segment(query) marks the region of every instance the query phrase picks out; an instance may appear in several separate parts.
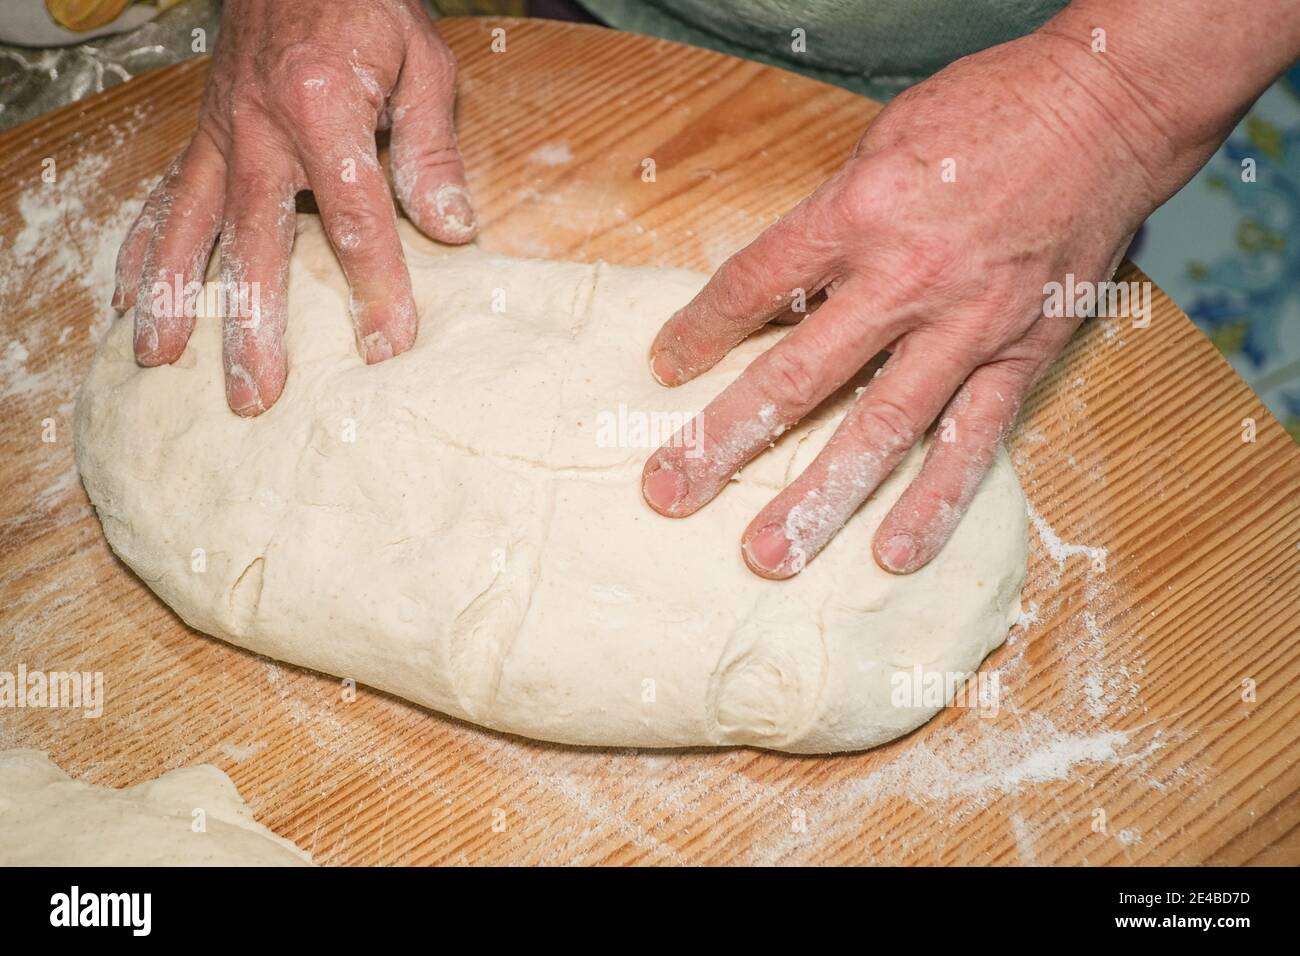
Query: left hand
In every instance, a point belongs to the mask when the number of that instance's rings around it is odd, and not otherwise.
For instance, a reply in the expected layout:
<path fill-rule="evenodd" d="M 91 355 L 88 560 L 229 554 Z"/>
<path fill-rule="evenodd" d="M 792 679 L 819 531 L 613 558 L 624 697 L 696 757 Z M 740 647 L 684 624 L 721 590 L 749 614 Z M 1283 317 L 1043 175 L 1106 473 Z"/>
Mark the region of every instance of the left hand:
<path fill-rule="evenodd" d="M 789 308 L 797 290 L 825 290 L 828 298 L 709 404 L 703 413 L 703 455 L 690 458 L 670 441 L 647 461 L 643 474 L 644 498 L 660 514 L 683 518 L 707 504 L 739 469 L 886 349 L 891 354 L 811 465 L 759 513 L 741 535 L 743 559 L 756 574 L 773 579 L 793 577 L 823 548 L 936 420 L 951 420 L 952 441 L 933 441 L 921 471 L 880 525 L 874 541 L 874 559 L 888 571 L 907 574 L 936 556 L 969 504 L 1028 391 L 1080 324 L 1078 319 L 1044 316 L 1044 284 L 1073 273 L 1077 282 L 1109 280 L 1134 230 L 1164 197 L 1147 162 L 1164 155 L 1156 124 L 1136 128 L 1122 79 L 1088 62 L 1087 49 L 1054 37 L 1031 35 L 960 60 L 893 101 L 871 125 L 844 166 L 824 185 L 722 266 L 702 291 L 662 327 L 651 349 L 652 372 L 663 385 L 676 386 L 709 369 L 740 341 Z"/>

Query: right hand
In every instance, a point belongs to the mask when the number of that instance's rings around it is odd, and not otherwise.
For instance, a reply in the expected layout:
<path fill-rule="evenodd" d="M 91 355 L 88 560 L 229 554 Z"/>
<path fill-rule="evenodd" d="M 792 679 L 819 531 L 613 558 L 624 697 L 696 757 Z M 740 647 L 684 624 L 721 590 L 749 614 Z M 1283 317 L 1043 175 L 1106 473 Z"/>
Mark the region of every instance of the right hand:
<path fill-rule="evenodd" d="M 377 158 L 375 131 L 391 124 L 391 158 L 397 197 L 409 218 L 428 236 L 452 244 L 472 240 L 476 227 L 454 129 L 455 59 L 415 0 L 298 0 L 290 5 L 267 0 L 226 0 L 197 133 L 151 194 L 119 251 L 113 306 L 121 313 L 135 305 L 134 345 L 137 362 L 146 367 L 174 362 L 181 356 L 195 323 L 184 304 L 154 294 L 155 283 L 201 283 L 217 236 L 221 238 L 221 283 L 228 290 L 257 288 L 255 303 L 243 316 L 227 297 L 223 355 L 228 406 L 240 415 L 259 415 L 279 398 L 289 370 L 282 340 L 287 319 L 288 261 L 294 235 L 295 194 L 310 187 L 351 290 L 351 309 L 358 348 L 367 363 L 379 362 L 412 347 L 418 320 L 396 224 L 393 198 Z"/>

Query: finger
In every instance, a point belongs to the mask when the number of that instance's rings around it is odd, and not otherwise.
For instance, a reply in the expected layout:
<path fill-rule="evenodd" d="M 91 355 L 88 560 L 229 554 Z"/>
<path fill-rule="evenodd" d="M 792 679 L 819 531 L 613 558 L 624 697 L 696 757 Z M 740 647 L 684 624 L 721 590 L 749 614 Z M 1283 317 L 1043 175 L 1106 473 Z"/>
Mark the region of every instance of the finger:
<path fill-rule="evenodd" d="M 134 306 L 146 250 L 158 223 L 169 205 L 173 194 L 172 187 L 181 167 L 183 154 L 173 161 L 148 196 L 140 213 L 128 231 L 119 250 L 115 267 L 115 286 L 111 301 L 111 307 L 121 313 Z"/>
<path fill-rule="evenodd" d="M 415 32 L 408 43 L 407 57 L 389 104 L 392 125 L 390 151 L 395 191 L 403 210 L 421 231 L 439 241 L 455 244 L 468 243 L 477 232 L 477 221 L 472 205 L 454 125 L 455 63 L 451 55 L 420 30 Z"/>
<path fill-rule="evenodd" d="M 293 162 L 278 150 L 270 155 L 235 154 L 227 189 L 228 201 L 221 236 L 221 280 L 225 310 L 223 321 L 223 355 L 228 405 L 239 415 L 259 415 L 277 401 L 287 377 L 287 361 L 282 340 L 287 321 L 288 261 L 295 229 L 294 198 L 298 184 L 298 172 Z"/>
<path fill-rule="evenodd" d="M 945 351 L 941 337 L 913 335 L 902 340 L 880 372 L 864 390 L 817 457 L 802 474 L 761 511 L 742 535 L 742 555 L 751 569 L 762 576 L 777 579 L 792 577 L 813 560 L 919 439 L 964 378 L 970 366 L 951 348 Z"/>
<path fill-rule="evenodd" d="M 794 302 L 783 311 L 768 320 L 768 324 L 783 326 L 798 325 L 810 312 L 814 311 L 827 300 L 827 289 L 822 290 L 810 296 L 806 296 L 801 304 L 802 308 Z"/>
<path fill-rule="evenodd" d="M 939 427 L 921 469 L 877 529 L 872 548 L 876 561 L 885 570 L 901 574 L 916 571 L 935 557 L 953 533 L 992 464 L 999 445 L 1013 425 L 1032 376 L 1028 362 L 996 362 L 976 369 L 944 409 Z"/>
<path fill-rule="evenodd" d="M 181 356 L 194 325 L 193 298 L 200 289 L 219 227 L 224 200 L 226 171 L 223 156 L 205 132 L 200 130 L 181 158 L 177 172 L 169 188 L 171 193 L 150 239 L 140 271 L 140 289 L 135 299 L 134 349 L 137 361 L 146 367 L 174 362 Z"/>
<path fill-rule="evenodd" d="M 877 563 L 888 572 L 910 573 L 924 566 L 938 554 L 966 512 L 1001 443 L 1014 424 L 1024 398 L 1083 321 L 1078 318 L 1037 322 L 1022 339 L 1010 346 L 997 359 L 976 367 L 942 413 L 940 426 L 918 474 L 884 518 L 874 537 L 873 552 Z"/>
<path fill-rule="evenodd" d="M 417 314 L 401 244 L 396 228 L 395 207 L 377 158 L 372 134 L 360 139 L 322 137 L 319 128 L 307 132 L 299 150 L 326 230 L 351 289 L 351 308 L 358 349 L 368 363 L 377 363 L 409 349 L 414 344 L 417 328 Z"/>
<path fill-rule="evenodd" d="M 760 356 L 701 413 L 700 440 L 690 447 L 677 435 L 650 457 L 643 470 L 643 492 L 647 502 L 659 513 L 672 517 L 684 517 L 710 501 L 740 468 L 849 379 L 897 335 L 893 322 L 880 317 L 864 318 L 865 298 L 846 289 L 786 335 L 779 343 Z"/>
<path fill-rule="evenodd" d="M 811 299 L 827 282 L 837 257 L 825 237 L 827 230 L 818 227 L 824 213 L 825 198 L 814 193 L 758 236 L 753 242 L 726 260 L 702 290 L 661 328 L 651 347 L 650 367 L 657 381 L 668 386 L 677 386 L 708 370 L 747 336 L 797 305 L 799 299 Z"/>

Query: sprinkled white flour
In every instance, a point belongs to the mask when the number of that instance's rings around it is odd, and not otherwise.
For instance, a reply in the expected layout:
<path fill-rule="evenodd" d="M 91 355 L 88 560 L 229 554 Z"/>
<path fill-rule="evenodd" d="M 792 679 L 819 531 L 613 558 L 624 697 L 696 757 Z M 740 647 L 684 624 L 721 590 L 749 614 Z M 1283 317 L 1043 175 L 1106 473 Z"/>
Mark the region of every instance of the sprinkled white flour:
<path fill-rule="evenodd" d="M 20 195 L 17 205 L 22 224 L 11 243 L 0 237 L 0 299 L 13 303 L 36 291 L 47 296 L 55 289 L 62 295 L 87 293 L 93 309 L 85 334 L 97 342 L 114 315 L 110 307 L 117 249 L 154 181 L 142 180 L 127 198 L 115 205 L 105 217 L 89 217 L 84 198 L 107 171 L 110 161 L 105 154 L 88 154 L 64 168 L 58 168 L 56 182 L 35 184 Z M 66 367 L 42 362 L 43 372 L 28 368 L 28 358 L 47 353 L 51 344 L 39 341 L 34 327 L 4 344 L 2 395 L 55 389 L 60 392 L 75 391 L 76 384 Z"/>
<path fill-rule="evenodd" d="M 1043 546 L 1057 566 L 1058 575 L 1064 571 L 1066 560 L 1073 556 L 1082 555 L 1092 562 L 1094 568 L 1099 573 L 1105 572 L 1107 553 L 1107 548 L 1075 544 L 1069 544 L 1063 541 L 1030 504 L 1027 509 L 1030 519 L 1038 533 Z"/>
<path fill-rule="evenodd" d="M 220 746 L 221 752 L 238 764 L 255 756 L 267 747 L 267 741 L 261 740 L 247 745 L 238 745 L 227 743 Z"/>
<path fill-rule="evenodd" d="M 17 199 L 18 221 L 14 232 L 0 236 L 0 300 L 9 313 L 27 306 L 34 295 L 49 303 L 73 299 L 87 319 L 59 326 L 41 316 L 29 323 L 10 323 L 9 338 L 0 342 L 0 398 L 13 421 L 28 421 L 41 430 L 45 453 L 31 458 L 32 494 L 25 509 L 8 520 L 0 531 L 32 521 L 74 522 L 90 511 L 81 493 L 70 444 L 72 415 L 87 350 L 69 347 L 76 335 L 97 342 L 115 315 L 110 306 L 118 247 L 154 181 L 142 180 L 122 199 L 92 217 L 87 199 L 98 192 L 111 163 L 108 152 L 90 152 L 56 163 L 54 182 L 45 183 L 37 174 Z M 143 124 L 147 116 L 140 112 L 124 126 L 107 129 L 114 143 L 122 143 Z M 69 594 L 81 594 L 82 586 L 71 577 L 86 570 L 76 562 L 66 563 Z M 55 440 L 45 444 L 47 431 Z M 30 623 L 39 630 L 40 619 Z"/>
<path fill-rule="evenodd" d="M 569 162 L 574 158 L 566 141 L 565 142 L 547 143 L 528 155 L 528 161 L 547 166 L 558 166 Z"/>

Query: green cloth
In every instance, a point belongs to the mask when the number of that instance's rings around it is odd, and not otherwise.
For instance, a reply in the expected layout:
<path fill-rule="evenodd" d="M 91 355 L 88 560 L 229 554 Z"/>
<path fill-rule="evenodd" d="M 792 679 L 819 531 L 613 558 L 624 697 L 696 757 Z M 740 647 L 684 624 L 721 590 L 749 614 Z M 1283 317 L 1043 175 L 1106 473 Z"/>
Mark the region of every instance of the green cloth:
<path fill-rule="evenodd" d="M 594 16 L 615 28 L 683 42 L 782 67 L 884 101 L 960 57 L 1031 32 L 1066 5 L 1066 0 L 579 0 Z M 796 27 L 805 30 L 806 52 L 794 53 L 792 32 Z"/>

